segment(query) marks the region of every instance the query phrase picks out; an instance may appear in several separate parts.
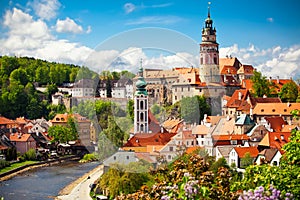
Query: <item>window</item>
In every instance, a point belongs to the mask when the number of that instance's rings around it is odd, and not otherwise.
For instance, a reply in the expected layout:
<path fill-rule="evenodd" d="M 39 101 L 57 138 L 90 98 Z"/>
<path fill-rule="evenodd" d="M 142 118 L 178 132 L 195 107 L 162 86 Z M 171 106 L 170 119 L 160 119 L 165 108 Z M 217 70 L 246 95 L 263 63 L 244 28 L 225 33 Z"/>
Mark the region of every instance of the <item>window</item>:
<path fill-rule="evenodd" d="M 129 156 L 125 157 L 128 159 L 126 160 L 129 160 Z"/>
<path fill-rule="evenodd" d="M 171 145 L 169 148 L 169 151 L 173 151 L 173 147 Z"/>
<path fill-rule="evenodd" d="M 116 156 L 114 156 L 114 160 L 116 160 Z"/>
<path fill-rule="evenodd" d="M 272 112 L 275 112 L 275 109 L 272 109 Z"/>
<path fill-rule="evenodd" d="M 233 145 L 237 145 L 237 140 L 231 140 L 231 144 Z"/>
<path fill-rule="evenodd" d="M 171 158 L 171 155 L 168 155 L 168 159 L 171 160 L 172 156 Z"/>
<path fill-rule="evenodd" d="M 264 109 L 261 109 L 261 112 L 264 112 Z"/>

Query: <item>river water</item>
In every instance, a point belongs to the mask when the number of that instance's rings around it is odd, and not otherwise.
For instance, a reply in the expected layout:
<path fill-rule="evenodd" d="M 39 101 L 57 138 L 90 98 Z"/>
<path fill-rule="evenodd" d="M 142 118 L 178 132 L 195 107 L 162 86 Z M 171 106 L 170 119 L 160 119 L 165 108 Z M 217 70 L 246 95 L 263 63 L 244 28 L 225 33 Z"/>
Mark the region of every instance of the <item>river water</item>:
<path fill-rule="evenodd" d="M 95 162 L 82 164 L 77 161 L 70 161 L 62 164 L 39 168 L 33 169 L 29 171 L 25 172 L 6 181 L 0 182 L 0 197 L 4 197 L 4 200 L 45 200 L 54 199 L 55 196 L 57 196 L 60 190 L 70 183 L 83 175 L 87 172 L 98 166 L 101 163 Z"/>

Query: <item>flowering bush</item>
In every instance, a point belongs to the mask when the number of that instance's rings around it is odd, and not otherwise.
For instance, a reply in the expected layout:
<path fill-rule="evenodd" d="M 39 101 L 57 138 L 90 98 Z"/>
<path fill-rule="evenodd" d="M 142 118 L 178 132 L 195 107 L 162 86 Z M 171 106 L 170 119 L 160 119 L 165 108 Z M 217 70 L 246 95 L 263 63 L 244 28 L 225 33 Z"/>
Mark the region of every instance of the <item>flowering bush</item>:
<path fill-rule="evenodd" d="M 294 199 L 292 194 L 288 193 L 285 193 L 285 195 L 281 194 L 281 192 L 282 191 L 278 190 L 271 185 L 267 190 L 262 186 L 260 186 L 253 191 L 253 190 L 244 191 L 242 195 L 239 196 L 238 200 L 290 200 Z"/>

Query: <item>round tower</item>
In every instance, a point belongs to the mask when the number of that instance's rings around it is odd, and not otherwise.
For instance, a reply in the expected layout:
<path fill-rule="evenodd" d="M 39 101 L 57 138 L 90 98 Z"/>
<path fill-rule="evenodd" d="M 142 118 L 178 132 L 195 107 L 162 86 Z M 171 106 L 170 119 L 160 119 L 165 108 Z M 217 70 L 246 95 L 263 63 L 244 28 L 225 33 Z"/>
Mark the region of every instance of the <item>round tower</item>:
<path fill-rule="evenodd" d="M 206 20 L 205 21 L 205 25 L 202 30 L 202 41 L 200 45 L 200 68 L 199 73 L 201 82 L 207 82 L 205 83 L 216 82 L 220 82 L 219 61 L 219 45 L 216 41 L 216 30 L 213 26 L 213 21 L 210 16 L 210 6 L 208 6 L 208 16 Z"/>

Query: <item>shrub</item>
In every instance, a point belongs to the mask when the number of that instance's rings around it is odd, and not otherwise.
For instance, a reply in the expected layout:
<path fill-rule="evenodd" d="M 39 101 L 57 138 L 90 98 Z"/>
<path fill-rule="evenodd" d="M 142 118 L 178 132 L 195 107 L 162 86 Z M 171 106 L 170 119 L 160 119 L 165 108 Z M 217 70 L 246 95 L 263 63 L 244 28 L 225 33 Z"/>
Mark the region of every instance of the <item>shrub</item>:
<path fill-rule="evenodd" d="M 22 157 L 21 155 L 20 161 L 28 161 L 26 160 L 30 161 L 29 160 L 33 161 L 36 160 L 36 153 L 35 149 L 29 149 Z"/>
<path fill-rule="evenodd" d="M 96 161 L 97 159 L 95 155 L 96 154 L 85 154 L 81 160 L 79 161 L 82 163 Z"/>
<path fill-rule="evenodd" d="M 0 160 L 0 169 L 5 168 L 5 167 L 10 166 L 10 162 L 4 160 Z"/>

